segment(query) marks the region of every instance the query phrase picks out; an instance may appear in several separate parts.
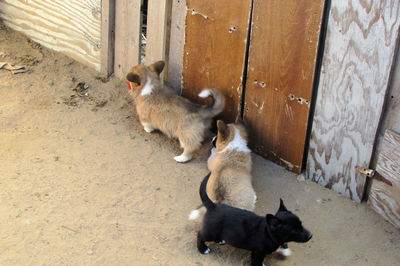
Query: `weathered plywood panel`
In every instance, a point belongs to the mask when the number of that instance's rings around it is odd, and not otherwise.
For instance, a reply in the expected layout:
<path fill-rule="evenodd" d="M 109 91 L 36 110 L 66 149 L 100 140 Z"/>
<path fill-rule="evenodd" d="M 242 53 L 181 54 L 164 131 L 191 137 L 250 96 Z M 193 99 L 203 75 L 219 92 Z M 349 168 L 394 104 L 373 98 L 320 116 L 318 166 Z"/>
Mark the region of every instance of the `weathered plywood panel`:
<path fill-rule="evenodd" d="M 392 183 L 392 187 L 386 184 L 375 180 L 373 180 L 368 205 L 374 210 L 394 225 L 400 228 L 400 135 L 392 131 L 387 130 L 384 137 L 377 164 L 376 171 Z"/>
<path fill-rule="evenodd" d="M 100 38 L 101 26 L 101 0 L 86 0 L 66 1 L 44 0 L 2 0 L 0 3 L 0 16 L 6 25 L 29 36 L 33 40 L 47 47 L 63 53 L 100 71 L 100 54 L 101 42 Z"/>
<path fill-rule="evenodd" d="M 197 95 L 203 88 L 213 87 L 222 91 L 226 97 L 226 102 L 225 109 L 220 117 L 228 122 L 234 120 L 240 110 L 240 101 L 242 93 L 242 79 L 244 66 L 248 28 L 251 4 L 251 0 L 234 1 L 226 0 L 212 1 L 214 0 L 194 1 L 187 0 L 186 31 L 183 65 L 183 83 L 182 94 L 194 101 L 200 102 L 201 101 Z"/>
<path fill-rule="evenodd" d="M 307 177 L 322 185 L 345 195 L 358 202 L 362 199 L 366 177 L 355 171 L 355 165 L 368 168 L 387 87 L 399 30 L 400 16 L 400 1 L 367 1 L 332 1 L 322 67 L 310 144 L 307 166 Z"/>
<path fill-rule="evenodd" d="M 391 77 L 391 82 L 386 96 L 382 118 L 382 124 L 380 127 L 377 141 L 375 151 L 379 151 L 381 144 L 383 138 L 386 130 L 390 129 L 400 133 L 400 49 L 397 49 L 396 61 L 395 61 Z M 372 165 L 375 167 L 378 156 L 374 153 Z"/>
<path fill-rule="evenodd" d="M 276 162 L 297 173 L 301 172 L 305 144 L 310 106 L 321 25 L 325 0 L 312 1 L 276 0 L 271 1 L 255 0 L 254 5 L 249 61 L 246 89 L 244 118 L 250 128 L 250 147 L 256 152 Z"/>
<path fill-rule="evenodd" d="M 115 16 L 115 45 L 114 68 L 115 77 L 124 78 L 132 66 L 139 64 L 140 52 L 141 17 L 140 7 L 141 9 L 141 0 L 117 0 L 115 8 L 116 15 Z"/>

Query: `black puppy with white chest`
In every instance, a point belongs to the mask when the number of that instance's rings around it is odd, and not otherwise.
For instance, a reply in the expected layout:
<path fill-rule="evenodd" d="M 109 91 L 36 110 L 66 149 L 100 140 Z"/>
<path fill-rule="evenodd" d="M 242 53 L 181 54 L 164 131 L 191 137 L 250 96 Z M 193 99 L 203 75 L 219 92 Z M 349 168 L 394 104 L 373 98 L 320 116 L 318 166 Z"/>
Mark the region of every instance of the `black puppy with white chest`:
<path fill-rule="evenodd" d="M 201 183 L 200 190 L 200 196 L 203 203 L 207 210 L 203 220 L 203 225 L 197 236 L 197 246 L 200 253 L 207 254 L 210 250 L 205 243 L 209 241 L 218 242 L 225 242 L 229 245 L 251 251 L 251 265 L 262 265 L 264 257 L 278 249 L 282 244 L 293 241 L 296 242 L 306 242 L 311 239 L 312 234 L 302 226 L 300 219 L 294 214 L 286 209 L 281 198 L 279 209 L 275 215 L 267 214 L 266 217 L 256 215 L 255 213 L 223 204 L 217 204 L 211 201 L 208 196 L 206 190 L 206 185 L 210 175 L 209 173 Z"/>

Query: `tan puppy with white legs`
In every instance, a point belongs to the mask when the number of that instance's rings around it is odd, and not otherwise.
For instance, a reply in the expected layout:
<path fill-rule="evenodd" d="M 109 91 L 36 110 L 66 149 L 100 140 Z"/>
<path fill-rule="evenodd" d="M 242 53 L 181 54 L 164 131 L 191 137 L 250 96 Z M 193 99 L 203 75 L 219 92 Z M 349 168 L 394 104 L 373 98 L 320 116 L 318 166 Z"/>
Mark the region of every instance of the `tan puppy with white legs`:
<path fill-rule="evenodd" d="M 202 98 L 213 97 L 213 102 L 208 106 L 202 106 L 191 102 L 187 99 L 180 96 L 172 89 L 162 84 L 160 78 L 160 74 L 164 67 L 164 61 L 159 61 L 149 66 L 141 65 L 134 66 L 126 76 L 133 91 L 133 95 L 136 103 L 136 107 L 139 119 L 145 131 L 149 133 L 156 129 L 159 130 L 169 137 L 179 139 L 180 145 L 184 150 L 182 154 L 173 158 L 178 162 L 187 162 L 192 158 L 193 152 L 197 150 L 200 146 L 211 126 L 212 118 L 221 113 L 224 107 L 225 99 L 221 92 L 215 89 L 205 89 L 198 96 Z"/>
<path fill-rule="evenodd" d="M 211 200 L 216 203 L 223 203 L 235 207 L 253 211 L 255 206 L 256 198 L 256 194 L 253 188 L 252 183 L 251 168 L 252 164 L 251 157 L 251 152 L 247 145 L 247 135 L 245 127 L 241 122 L 226 124 L 220 120 L 217 123 L 218 132 L 216 140 L 214 140 L 215 146 L 211 151 L 211 154 L 208 160 L 208 167 L 211 173 L 206 189 L 208 195 Z M 189 217 L 190 220 L 196 220 L 205 213 L 205 208 L 201 207 L 192 211 Z"/>

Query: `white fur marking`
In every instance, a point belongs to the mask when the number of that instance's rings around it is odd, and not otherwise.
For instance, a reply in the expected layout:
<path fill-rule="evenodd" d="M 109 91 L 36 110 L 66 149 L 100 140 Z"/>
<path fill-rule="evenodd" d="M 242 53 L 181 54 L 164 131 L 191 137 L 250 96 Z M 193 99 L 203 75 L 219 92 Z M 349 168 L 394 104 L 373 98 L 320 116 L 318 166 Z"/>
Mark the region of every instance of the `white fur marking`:
<path fill-rule="evenodd" d="M 284 249 L 280 247 L 275 251 L 282 255 L 286 257 L 290 256 L 292 253 L 292 251 L 288 248 Z"/>
<path fill-rule="evenodd" d="M 251 152 L 251 151 L 247 146 L 247 145 L 246 141 L 242 138 L 238 129 L 236 127 L 235 130 L 235 134 L 234 139 L 220 152 L 222 153 L 226 151 L 232 150 L 236 150 L 239 152 Z"/>
<path fill-rule="evenodd" d="M 216 152 L 216 148 L 212 148 L 211 151 L 211 153 L 208 159 L 208 163 L 211 161 L 209 160 L 213 160 L 211 159 L 215 156 Z"/>
<path fill-rule="evenodd" d="M 210 90 L 206 89 L 202 91 L 201 92 L 198 96 L 202 98 L 206 98 L 210 96 L 211 94 Z"/>
<path fill-rule="evenodd" d="M 189 215 L 189 220 L 197 220 L 200 216 L 200 211 L 196 209 L 197 210 L 192 210 Z"/>
<path fill-rule="evenodd" d="M 147 133 L 152 133 L 150 132 L 154 131 L 154 128 L 152 124 L 147 122 L 143 122 L 142 125 L 144 129 Z"/>
<path fill-rule="evenodd" d="M 175 156 L 174 159 L 178 162 L 183 163 L 188 161 L 192 158 L 189 158 L 183 155 L 178 155 L 180 156 Z"/>
<path fill-rule="evenodd" d="M 147 81 L 143 89 L 142 90 L 140 95 L 142 96 L 149 95 L 151 94 L 154 87 L 153 86 L 151 83 L 151 79 L 148 77 L 147 76 Z"/>
<path fill-rule="evenodd" d="M 225 242 L 227 241 L 223 240 L 218 243 L 219 245 L 223 245 L 227 243 Z"/>
<path fill-rule="evenodd" d="M 204 251 L 203 255 L 204 254 L 209 254 L 211 250 L 208 248 Z"/>

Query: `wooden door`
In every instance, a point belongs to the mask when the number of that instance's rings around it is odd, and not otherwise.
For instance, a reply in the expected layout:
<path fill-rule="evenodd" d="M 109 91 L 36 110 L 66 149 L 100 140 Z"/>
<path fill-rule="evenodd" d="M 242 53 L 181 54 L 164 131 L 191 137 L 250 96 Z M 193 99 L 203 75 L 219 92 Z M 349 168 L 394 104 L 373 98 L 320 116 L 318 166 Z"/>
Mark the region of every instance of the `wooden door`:
<path fill-rule="evenodd" d="M 355 170 L 355 166 L 369 167 L 378 125 L 381 114 L 398 37 L 400 21 L 400 1 L 373 1 L 367 2 L 358 0 L 356 1 L 332 1 L 327 34 L 317 98 L 307 164 L 307 177 L 358 202 L 362 200 L 366 178 Z"/>
<path fill-rule="evenodd" d="M 205 0 L 201 1 L 187 0 L 187 9 L 184 54 L 182 76 L 182 95 L 196 102 L 203 102 L 197 95 L 202 89 L 212 87 L 220 90 L 226 95 L 226 102 L 225 109 L 220 117 L 228 122 L 233 121 L 240 112 L 240 103 L 242 95 L 242 80 L 245 63 L 247 36 L 251 8 L 251 0 Z"/>
<path fill-rule="evenodd" d="M 254 2 L 246 88 L 244 118 L 250 128 L 250 145 L 253 150 L 267 158 L 276 162 L 297 173 L 301 172 L 303 159 L 315 69 L 324 5 L 325 0 L 272 0 L 268 1 L 256 0 Z"/>
<path fill-rule="evenodd" d="M 395 226 L 400 228 L 400 135 L 390 130 L 386 130 L 378 159 L 376 170 L 377 172 L 392 183 L 392 186 L 389 185 L 376 180 L 373 180 L 369 197 L 368 205 L 374 210 Z"/>

